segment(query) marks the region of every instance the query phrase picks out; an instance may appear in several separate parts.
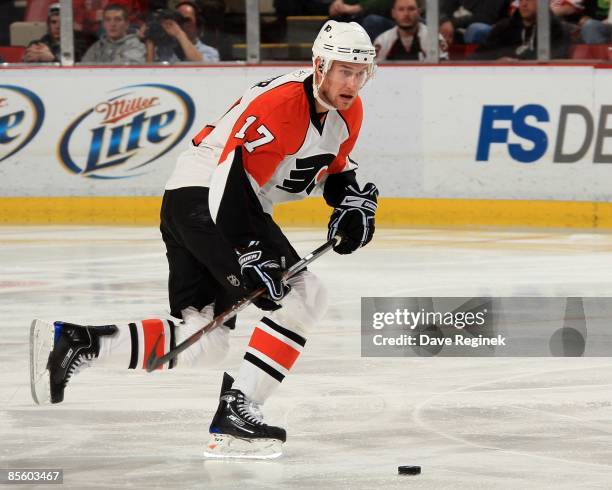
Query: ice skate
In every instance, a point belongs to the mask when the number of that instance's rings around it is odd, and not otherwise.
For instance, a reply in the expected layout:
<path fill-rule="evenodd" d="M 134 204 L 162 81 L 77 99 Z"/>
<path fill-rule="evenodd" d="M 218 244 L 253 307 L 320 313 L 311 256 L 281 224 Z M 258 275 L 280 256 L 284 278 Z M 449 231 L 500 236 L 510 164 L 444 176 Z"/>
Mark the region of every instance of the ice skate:
<path fill-rule="evenodd" d="M 59 321 L 51 323 L 36 319 L 32 323 L 30 331 L 30 365 L 31 391 L 34 402 L 38 404 L 59 403 L 63 401 L 65 388 L 70 378 L 83 368 L 89 365 L 90 361 L 98 357 L 100 346 L 99 337 L 105 335 L 113 335 L 117 329 L 115 325 L 93 326 L 82 326 Z"/>
<path fill-rule="evenodd" d="M 210 439 L 205 449 L 204 455 L 208 458 L 240 458 L 271 459 L 282 455 L 282 445 L 286 440 L 286 433 L 284 429 L 265 424 L 259 406 L 250 400 L 239 390 L 231 389 L 233 379 L 225 373 L 219 406 L 210 426 Z"/>

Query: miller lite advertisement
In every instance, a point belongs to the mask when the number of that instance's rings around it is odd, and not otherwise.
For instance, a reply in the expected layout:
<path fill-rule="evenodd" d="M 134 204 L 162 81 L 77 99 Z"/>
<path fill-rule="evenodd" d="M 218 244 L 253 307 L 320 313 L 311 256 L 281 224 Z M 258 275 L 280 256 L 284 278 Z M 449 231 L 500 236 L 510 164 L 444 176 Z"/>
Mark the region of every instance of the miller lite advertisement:
<path fill-rule="evenodd" d="M 181 142 L 192 126 L 195 110 L 191 97 L 184 91 L 176 87 L 162 84 L 140 84 L 113 89 L 99 102 L 77 115 L 64 131 L 58 146 L 58 153 L 61 163 L 71 172 L 87 178 L 108 179 L 119 179 L 140 176 L 152 171 L 156 162 Z M 87 141 L 86 151 L 83 153 L 83 145 Z"/>
<path fill-rule="evenodd" d="M 229 100 L 227 91 L 240 95 L 248 84 L 270 76 L 271 69 L 247 75 L 243 69 L 229 70 L 189 68 L 176 72 L 160 69 L 139 69 L 114 68 L 102 70 L 72 69 L 39 69 L 36 77 L 29 76 L 31 70 L 6 70 L 0 83 L 0 191 L 2 196 L 160 196 L 178 155 L 189 147 L 191 138 L 201 127 L 223 115 Z"/>
<path fill-rule="evenodd" d="M 612 177 L 612 100 L 609 91 L 612 73 L 588 66 L 569 68 L 554 66 L 512 68 L 496 67 L 379 67 L 375 83 L 363 88 L 364 118 L 359 141 L 351 155 L 356 162 L 384 160 L 384 165 L 361 166 L 360 175 L 377 183 L 386 197 L 437 198 L 603 200 L 611 198 L 609 182 Z M 160 196 L 179 154 L 189 147 L 191 138 L 205 125 L 216 121 L 248 86 L 287 71 L 287 67 L 234 67 L 230 68 L 184 68 L 172 72 L 158 68 L 113 68 L 103 77 L 100 70 L 71 69 L 40 70 L 42 77 L 28 77 L 29 70 L 6 70 L 0 84 L 0 192 L 6 196 Z M 492 82 L 484 85 L 478 82 L 483 76 Z M 447 83 L 452 71 L 453 84 Z M 583 89 L 572 90 L 579 83 Z"/>
<path fill-rule="evenodd" d="M 22 86 L 0 84 L 0 162 L 8 159 L 26 147 L 36 136 L 40 130 L 45 118 L 45 111 L 43 102 L 37 94 Z"/>

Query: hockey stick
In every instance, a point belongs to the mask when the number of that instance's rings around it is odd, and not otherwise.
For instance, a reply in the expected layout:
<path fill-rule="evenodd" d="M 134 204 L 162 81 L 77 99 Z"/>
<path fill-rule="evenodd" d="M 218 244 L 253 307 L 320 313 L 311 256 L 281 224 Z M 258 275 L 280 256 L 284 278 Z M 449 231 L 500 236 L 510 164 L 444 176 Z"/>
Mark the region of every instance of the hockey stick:
<path fill-rule="evenodd" d="M 232 318 L 265 292 L 266 288 L 262 287 L 257 289 L 225 311 L 217 316 L 206 325 L 195 332 L 189 337 L 162 356 L 158 357 L 156 354 L 157 347 L 163 336 L 163 334 L 158 337 L 146 362 L 146 368 L 147 372 L 151 372 L 173 359 L 186 349 L 195 343 L 206 333 L 210 331 Z M 341 240 L 340 236 L 336 235 L 286 270 L 283 276 L 283 282 L 294 276 L 301 271 L 309 264 L 331 249 Z"/>

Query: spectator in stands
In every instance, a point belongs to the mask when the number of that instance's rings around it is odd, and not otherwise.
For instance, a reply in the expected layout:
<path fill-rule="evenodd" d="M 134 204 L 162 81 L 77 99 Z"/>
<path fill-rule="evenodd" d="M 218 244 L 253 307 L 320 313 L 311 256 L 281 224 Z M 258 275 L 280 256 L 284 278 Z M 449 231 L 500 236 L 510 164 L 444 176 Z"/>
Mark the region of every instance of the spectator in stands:
<path fill-rule="evenodd" d="M 427 27 L 421 21 L 421 11 L 416 0 L 395 0 L 391 11 L 391 15 L 395 23 L 394 27 L 384 32 L 375 39 L 374 44 L 377 53 L 376 61 L 393 60 L 412 60 L 427 61 Z M 448 59 L 447 45 L 441 35 L 439 42 L 440 59 Z"/>
<path fill-rule="evenodd" d="M 163 10 L 155 12 L 155 20 L 148 23 L 144 33 L 146 48 L 146 62 L 163 61 L 174 63 L 181 61 L 212 63 L 220 62 L 219 52 L 214 48 L 203 43 L 201 39 L 203 21 L 198 6 L 189 0 L 178 3 L 174 11 Z"/>
<path fill-rule="evenodd" d="M 128 34 L 129 23 L 128 18 L 128 13 L 124 6 L 117 4 L 108 4 L 103 11 L 102 24 L 104 29 L 104 33 L 99 40 L 90 47 L 85 54 L 82 60 L 85 63 L 91 62 L 120 64 L 131 63 L 141 63 L 145 61 L 145 47 L 136 34 Z"/>
<path fill-rule="evenodd" d="M 587 44 L 605 44 L 612 43 L 612 2 L 609 0 L 585 0 L 585 15 L 580 22 L 582 40 Z"/>
<path fill-rule="evenodd" d="M 550 9 L 553 14 L 560 18 L 572 23 L 578 23 L 583 16 L 585 11 L 583 0 L 550 0 Z M 515 2 L 518 6 L 518 2 Z"/>
<path fill-rule="evenodd" d="M 73 15 L 75 30 L 95 36 L 102 34 L 102 20 L 105 7 L 112 3 L 123 6 L 127 12 L 129 22 L 132 26 L 137 27 L 143 23 L 145 14 L 148 11 L 149 3 L 155 0 L 73 0 Z"/>
<path fill-rule="evenodd" d="M 97 37 L 102 33 L 102 26 L 101 26 L 103 10 L 108 4 L 113 3 L 123 5 L 128 12 L 128 16 L 131 24 L 138 27 L 142 22 L 147 11 L 159 2 L 165 2 L 165 0 L 72 0 L 74 27 L 77 32 L 81 32 Z M 48 6 L 58 1 L 56 0 L 28 0 L 24 20 L 29 22 L 34 21 L 44 21 Z"/>
<path fill-rule="evenodd" d="M 354 21 L 360 23 L 369 35 L 371 39 L 374 39 L 383 32 L 393 27 L 394 23 L 389 17 L 390 10 L 393 4 L 393 0 L 334 0 L 329 6 L 328 15 L 332 18 L 339 21 Z"/>
<path fill-rule="evenodd" d="M 450 46 L 454 41 L 469 44 L 479 44 L 484 41 L 495 23 L 507 16 L 510 0 L 441 0 L 440 5 L 440 32 Z"/>
<path fill-rule="evenodd" d="M 582 42 L 580 31 L 580 23 L 585 17 L 585 13 L 584 0 L 549 0 L 550 11 L 561 20 L 563 26 L 570 35 L 571 39 L 576 42 Z M 511 16 L 518 8 L 519 0 L 513 0 L 509 10 Z"/>
<path fill-rule="evenodd" d="M 47 21 L 47 33 L 41 38 L 30 43 L 26 48 L 23 59 L 24 62 L 55 62 L 59 61 L 60 53 L 60 7 L 59 2 L 49 5 Z"/>
<path fill-rule="evenodd" d="M 570 35 L 571 39 L 577 42 L 581 42 L 580 35 L 580 22 L 584 15 L 584 0 L 550 0 L 550 9 L 552 13 L 560 19 L 564 27 Z"/>
<path fill-rule="evenodd" d="M 504 19 L 495 24 L 484 43 L 469 57 L 473 59 L 495 59 L 505 61 L 537 59 L 537 0 L 519 0 L 519 7 L 510 18 Z M 569 51 L 569 36 L 556 16 L 550 15 L 551 53 L 551 58 L 567 58 Z"/>
<path fill-rule="evenodd" d="M 30 43 L 24 52 L 23 62 L 60 62 L 60 3 L 54 3 L 49 6 L 47 21 L 47 33 L 41 38 Z M 83 38 L 78 33 L 74 33 L 74 40 L 75 60 L 79 61 L 84 53 L 86 44 Z"/>

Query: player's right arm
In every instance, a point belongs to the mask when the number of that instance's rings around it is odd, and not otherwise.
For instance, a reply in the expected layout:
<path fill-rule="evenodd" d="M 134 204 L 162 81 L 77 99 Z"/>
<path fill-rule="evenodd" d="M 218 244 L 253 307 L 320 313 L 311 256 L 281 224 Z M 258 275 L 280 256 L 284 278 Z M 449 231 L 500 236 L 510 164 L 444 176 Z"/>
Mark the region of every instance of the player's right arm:
<path fill-rule="evenodd" d="M 329 167 L 329 174 L 324 184 L 324 198 L 327 204 L 334 209 L 330 218 L 328 229 L 328 240 L 337 235 L 341 237 L 340 243 L 334 246 L 334 251 L 340 254 L 349 254 L 364 246 L 371 241 L 375 230 L 375 216 L 377 208 L 378 189 L 374 183 L 367 183 L 361 189 L 357 182 L 355 172 L 358 165 L 349 158 L 349 154 L 355 146 L 361 126 L 363 117 L 363 110 L 359 97 L 349 110 L 342 113 L 349 130 L 349 136 L 341 145 L 337 156 Z"/>

